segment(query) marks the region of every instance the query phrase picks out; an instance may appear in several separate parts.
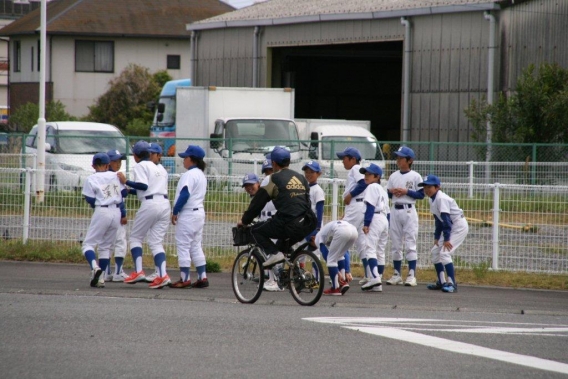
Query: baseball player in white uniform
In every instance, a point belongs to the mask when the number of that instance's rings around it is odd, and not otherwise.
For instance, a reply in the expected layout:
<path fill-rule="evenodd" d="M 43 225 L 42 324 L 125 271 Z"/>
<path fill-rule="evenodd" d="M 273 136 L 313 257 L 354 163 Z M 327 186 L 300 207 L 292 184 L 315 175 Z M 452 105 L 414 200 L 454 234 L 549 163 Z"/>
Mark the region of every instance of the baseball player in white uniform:
<path fill-rule="evenodd" d="M 418 233 L 418 216 L 415 205 L 416 200 L 424 199 L 424 192 L 418 185 L 422 180 L 421 176 L 410 168 L 416 153 L 407 146 L 402 146 L 395 152 L 397 165 L 399 170 L 391 174 L 387 183 L 387 192 L 392 201 L 390 220 L 391 249 L 394 268 L 394 275 L 387 281 L 388 285 L 404 284 L 406 286 L 417 286 L 416 275 L 417 251 L 416 244 Z M 409 269 L 407 279 L 403 282 L 401 274 L 403 255 L 403 248 L 405 248 Z"/>
<path fill-rule="evenodd" d="M 153 256 L 156 269 L 160 274 L 150 283 L 149 288 L 158 289 L 169 285 L 171 280 L 166 271 L 166 261 L 165 250 L 162 243 L 170 221 L 171 206 L 168 200 L 167 191 L 168 174 L 165 169 L 149 160 L 149 151 L 150 145 L 144 141 L 138 141 L 132 149 L 136 163 L 132 170 L 132 180 L 127 180 L 122 172 L 117 173 L 121 183 L 126 184 L 136 195 L 140 201 L 141 205 L 135 216 L 134 223 L 130 233 L 130 244 L 133 261 L 135 265 L 135 271 L 123 282 L 132 284 L 142 281 L 146 281 L 142 263 L 142 244 L 145 238 Z"/>
<path fill-rule="evenodd" d="M 324 290 L 323 295 L 339 296 L 344 295 L 350 286 L 341 286 L 339 282 L 339 272 L 338 263 L 343 260 L 345 251 L 352 247 L 358 238 L 358 233 L 356 227 L 349 223 L 343 220 L 332 221 L 323 226 L 319 232 L 315 235 L 315 245 L 322 251 L 322 255 L 326 256 L 328 270 L 331 281 L 331 288 Z"/>
<path fill-rule="evenodd" d="M 457 285 L 453 263 L 452 256 L 457 249 L 464 241 L 468 233 L 468 224 L 462 209 L 460 209 L 455 200 L 440 190 L 441 182 L 437 176 L 428 174 L 419 185 L 423 187 L 425 195 L 429 197 L 431 211 L 435 220 L 434 245 L 431 251 L 433 263 L 437 273 L 437 282 L 426 287 L 431 290 L 441 290 L 447 293 L 457 292 Z M 444 271 L 448 278 L 446 282 Z"/>
<path fill-rule="evenodd" d="M 364 237 L 364 253 L 368 263 L 368 272 L 366 276 L 369 281 L 361 286 L 363 291 L 369 291 L 382 292 L 382 276 L 384 272 L 385 262 L 385 250 L 388 240 L 388 222 L 387 218 L 388 200 L 388 195 L 380 183 L 382 175 L 382 169 L 375 164 L 371 164 L 367 167 L 361 168 L 360 172 L 364 174 L 367 187 L 364 193 L 364 201 L 366 208 L 362 230 Z"/>
<path fill-rule="evenodd" d="M 355 245 L 364 267 L 366 273 L 368 269 L 367 259 L 363 256 L 364 249 L 364 245 L 362 229 L 365 209 L 363 193 L 367 186 L 364 179 L 364 175 L 359 172 L 360 168 L 361 154 L 355 147 L 348 147 L 342 152 L 335 153 L 343 162 L 344 168 L 349 171 L 343 195 L 343 199 L 345 207 L 343 220 L 348 222 L 355 226 L 359 232 L 359 236 Z M 362 281 L 361 284 L 363 284 L 367 281 Z"/>
<path fill-rule="evenodd" d="M 172 284 L 171 288 L 207 288 L 209 284 L 206 273 L 206 261 L 202 246 L 202 237 L 205 220 L 204 202 L 207 186 L 207 180 L 204 173 L 205 167 L 204 158 L 206 152 L 198 145 L 188 145 L 186 151 L 178 154 L 183 159 L 183 165 L 188 171 L 182 175 L 177 185 L 173 210 L 171 218 L 172 224 L 176 226 L 176 242 L 178 259 L 180 270 L 180 280 Z M 192 261 L 196 269 L 198 276 L 198 280 L 191 284 L 190 275 L 190 269 Z"/>
<path fill-rule="evenodd" d="M 96 153 L 92 160 L 92 165 L 96 172 L 85 180 L 82 193 L 85 199 L 94 210 L 89 227 L 82 245 L 82 252 L 91 268 L 90 287 L 105 287 L 103 271 L 105 273 L 110 261 L 110 254 L 115 244 L 117 232 L 120 226 L 121 220 L 126 220 L 126 212 L 123 206 L 123 200 L 122 191 L 124 187 L 119 181 L 115 173 L 108 171 L 110 159 L 106 153 Z M 98 245 L 99 264 L 97 264 L 95 251 Z"/>
<path fill-rule="evenodd" d="M 111 274 L 111 265 L 109 264 L 105 273 L 105 282 L 123 282 L 128 276 L 123 270 L 123 265 L 127 250 L 127 239 L 125 226 L 127 223 L 126 217 L 122 219 L 117 231 L 117 235 L 114 250 L 115 269 Z M 115 172 L 119 172 L 122 165 L 122 160 L 126 160 L 126 156 L 117 150 L 108 150 L 107 154 L 110 160 L 109 171 Z M 122 193 L 123 199 L 127 197 L 128 191 L 123 187 Z"/>
<path fill-rule="evenodd" d="M 161 147 L 158 143 L 154 142 L 149 144 L 148 150 L 150 154 L 149 159 L 151 161 L 155 164 L 164 167 L 161 164 L 161 159 L 163 151 Z M 145 276 L 145 281 L 149 283 L 153 282 L 159 275 L 157 268 L 153 273 Z"/>

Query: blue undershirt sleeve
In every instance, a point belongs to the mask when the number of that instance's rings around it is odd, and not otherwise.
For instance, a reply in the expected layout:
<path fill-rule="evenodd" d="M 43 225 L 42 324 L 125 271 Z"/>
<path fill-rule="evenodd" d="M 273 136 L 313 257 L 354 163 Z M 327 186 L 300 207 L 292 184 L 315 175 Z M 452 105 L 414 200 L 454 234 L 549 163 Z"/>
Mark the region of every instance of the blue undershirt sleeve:
<path fill-rule="evenodd" d="M 128 191 L 126 188 L 122 190 L 121 193 L 122 198 L 126 198 L 128 195 Z"/>
<path fill-rule="evenodd" d="M 316 226 L 318 230 L 321 229 L 322 224 L 323 220 L 324 205 L 324 201 L 323 200 L 316 203 L 316 210 L 317 222 L 317 226 Z"/>
<path fill-rule="evenodd" d="M 449 241 L 451 233 L 453 223 L 452 222 L 449 214 L 447 213 L 441 213 L 442 220 L 443 224 L 443 228 L 442 230 L 444 237 L 444 241 Z"/>
<path fill-rule="evenodd" d="M 145 191 L 148 189 L 148 185 L 143 183 L 135 182 L 128 180 L 127 179 L 126 184 L 128 186 L 137 190 Z"/>
<path fill-rule="evenodd" d="M 437 240 L 439 240 L 441 236 L 443 228 L 443 224 L 441 220 L 436 216 L 434 214 L 435 224 L 434 239 Z"/>
<path fill-rule="evenodd" d="M 184 186 L 181 190 L 179 196 L 173 209 L 173 214 L 177 216 L 183 207 L 187 202 L 189 200 L 190 194 L 187 186 Z"/>
<path fill-rule="evenodd" d="M 122 201 L 119 206 L 121 212 L 121 216 L 122 218 L 126 217 L 126 210 L 124 201 Z"/>
<path fill-rule="evenodd" d="M 91 197 L 85 196 L 84 197 L 86 201 L 91 207 L 91 208 L 95 208 L 95 203 L 96 199 Z"/>
<path fill-rule="evenodd" d="M 366 188 L 367 186 L 364 179 L 362 179 L 357 182 L 357 185 L 350 193 L 352 197 L 355 197 L 362 193 Z"/>
<path fill-rule="evenodd" d="M 364 226 L 368 227 L 372 221 L 373 215 L 374 217 L 375 208 L 374 206 L 368 203 L 366 203 L 366 210 L 364 216 Z"/>
<path fill-rule="evenodd" d="M 424 193 L 423 189 L 417 190 L 419 191 L 408 190 L 407 195 L 408 196 L 415 199 L 420 200 L 424 198 Z"/>

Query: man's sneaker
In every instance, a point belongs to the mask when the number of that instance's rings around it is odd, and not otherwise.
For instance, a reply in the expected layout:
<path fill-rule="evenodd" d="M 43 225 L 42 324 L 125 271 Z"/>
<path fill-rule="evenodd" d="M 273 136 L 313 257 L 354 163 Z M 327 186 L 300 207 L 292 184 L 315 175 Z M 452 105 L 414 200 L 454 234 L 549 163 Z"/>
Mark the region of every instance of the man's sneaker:
<path fill-rule="evenodd" d="M 128 277 L 128 275 L 123 271 L 122 271 L 118 274 L 114 274 L 112 277 L 112 282 L 124 282 Z"/>
<path fill-rule="evenodd" d="M 266 268 L 271 267 L 274 265 L 284 261 L 285 259 L 285 257 L 283 253 L 281 252 L 276 253 L 278 254 L 274 254 L 269 257 L 263 264 L 263 267 Z"/>
<path fill-rule="evenodd" d="M 138 282 L 145 281 L 146 281 L 146 277 L 143 270 L 139 272 L 132 272 L 128 277 L 124 279 L 124 283 L 130 284 L 134 284 Z"/>
<path fill-rule="evenodd" d="M 97 288 L 104 288 L 105 286 L 105 281 L 104 276 L 106 275 L 101 275 L 98 280 L 97 284 L 96 285 Z"/>
<path fill-rule="evenodd" d="M 369 280 L 366 284 L 362 285 L 361 289 L 364 291 L 370 290 L 371 289 L 382 284 L 380 276 L 376 278 L 373 278 Z"/>
<path fill-rule="evenodd" d="M 369 282 L 369 279 L 365 277 L 363 278 L 359 281 L 360 286 L 361 285 L 363 285 Z"/>
<path fill-rule="evenodd" d="M 427 285 L 427 289 L 432 290 L 441 290 L 443 286 L 442 285 L 439 281 L 436 281 L 436 283 L 432 283 Z"/>
<path fill-rule="evenodd" d="M 170 278 L 166 273 L 166 275 L 162 277 L 157 277 L 151 284 L 150 282 L 149 288 L 154 289 L 160 289 L 171 284 L 171 280 Z"/>
<path fill-rule="evenodd" d="M 181 279 L 176 282 L 169 285 L 172 288 L 186 288 L 191 287 L 191 280 L 183 281 Z"/>
<path fill-rule="evenodd" d="M 98 266 L 91 271 L 91 277 L 90 286 L 93 287 L 97 287 L 98 282 L 103 272 L 102 271 Z"/>
<path fill-rule="evenodd" d="M 334 296 L 342 296 L 343 294 L 339 288 L 330 288 L 323 291 L 323 295 Z"/>
<path fill-rule="evenodd" d="M 413 287 L 417 285 L 417 282 L 415 277 L 413 276 L 408 276 L 404 284 L 406 286 L 411 286 Z"/>
<path fill-rule="evenodd" d="M 148 283 L 152 283 L 159 275 L 157 271 L 155 271 L 155 272 L 147 276 L 145 276 L 145 281 Z"/>
<path fill-rule="evenodd" d="M 457 292 L 457 285 L 453 284 L 454 283 L 447 282 L 442 286 L 441 290 L 446 293 L 452 293 Z"/>
<path fill-rule="evenodd" d="M 205 279 L 199 279 L 194 283 L 191 285 L 193 289 L 194 288 L 204 288 L 209 287 L 209 283 L 207 278 L 203 278 Z"/>
<path fill-rule="evenodd" d="M 339 286 L 341 287 L 339 289 L 341 293 L 341 295 L 343 295 L 348 291 L 350 287 L 348 283 L 347 282 L 343 282 L 345 283 Z"/>
<path fill-rule="evenodd" d="M 276 281 L 272 280 L 267 280 L 269 281 L 265 281 L 264 284 L 263 289 L 270 292 L 274 292 L 281 291 L 281 290 Z"/>
<path fill-rule="evenodd" d="M 106 272 L 101 276 L 105 279 L 104 280 L 108 282 L 112 281 L 113 277 L 113 275 Z"/>
<path fill-rule="evenodd" d="M 381 292 L 383 291 L 382 284 L 378 284 L 380 285 L 374 287 L 367 291 L 368 292 Z"/>
<path fill-rule="evenodd" d="M 387 285 L 392 285 L 403 284 L 403 281 L 401 276 L 399 275 L 393 275 L 390 279 L 386 281 Z"/>

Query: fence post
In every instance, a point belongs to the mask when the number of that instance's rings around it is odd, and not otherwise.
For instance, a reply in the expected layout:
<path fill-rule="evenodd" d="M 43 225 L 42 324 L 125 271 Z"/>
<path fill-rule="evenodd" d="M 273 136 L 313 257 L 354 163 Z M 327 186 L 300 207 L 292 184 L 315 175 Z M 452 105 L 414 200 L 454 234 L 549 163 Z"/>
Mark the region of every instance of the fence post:
<path fill-rule="evenodd" d="M 493 216 L 492 239 L 492 270 L 499 270 L 499 266 L 498 262 L 499 256 L 499 227 L 500 205 L 500 184 L 496 182 L 494 186 L 493 207 Z"/>
<path fill-rule="evenodd" d="M 338 214 L 338 205 L 339 207 L 338 198 L 338 180 L 337 178 L 333 178 L 332 187 L 332 221 L 333 221 L 337 220 Z"/>
<path fill-rule="evenodd" d="M 474 170 L 474 163 L 473 161 L 469 161 L 468 163 L 469 169 L 469 179 L 468 196 L 469 198 L 473 198 L 473 190 Z"/>
<path fill-rule="evenodd" d="M 535 144 L 533 144 L 532 149 L 532 154 L 531 173 L 531 184 L 534 185 L 536 184 L 536 173 L 537 153 L 537 145 Z"/>
<path fill-rule="evenodd" d="M 29 167 L 25 169 L 24 195 L 24 206 L 23 229 L 23 234 L 22 236 L 23 244 L 26 244 L 29 236 L 30 216 L 30 209 L 31 187 L 31 170 Z"/>

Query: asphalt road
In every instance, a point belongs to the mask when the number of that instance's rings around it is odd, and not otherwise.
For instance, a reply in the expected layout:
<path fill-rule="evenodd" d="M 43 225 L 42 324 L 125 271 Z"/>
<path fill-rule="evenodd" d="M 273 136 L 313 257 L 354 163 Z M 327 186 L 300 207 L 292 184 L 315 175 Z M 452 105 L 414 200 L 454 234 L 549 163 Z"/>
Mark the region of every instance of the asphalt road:
<path fill-rule="evenodd" d="M 0 262 L 0 376 L 7 378 L 150 378 L 179 377 L 224 378 L 260 377 L 275 378 L 347 378 L 558 378 L 568 376 L 568 292 L 525 290 L 460 286 L 458 293 L 450 294 L 427 290 L 422 283 L 417 287 L 385 286 L 383 293 L 363 293 L 356 283 L 344 297 L 323 297 L 315 307 L 302 307 L 296 304 L 288 292 L 264 293 L 255 305 L 237 303 L 231 290 L 229 274 L 209 274 L 210 287 L 205 289 L 176 289 L 150 290 L 143 284 L 108 283 L 105 289 L 90 288 L 88 265 Z M 175 269 L 169 275 L 176 277 Z"/>

